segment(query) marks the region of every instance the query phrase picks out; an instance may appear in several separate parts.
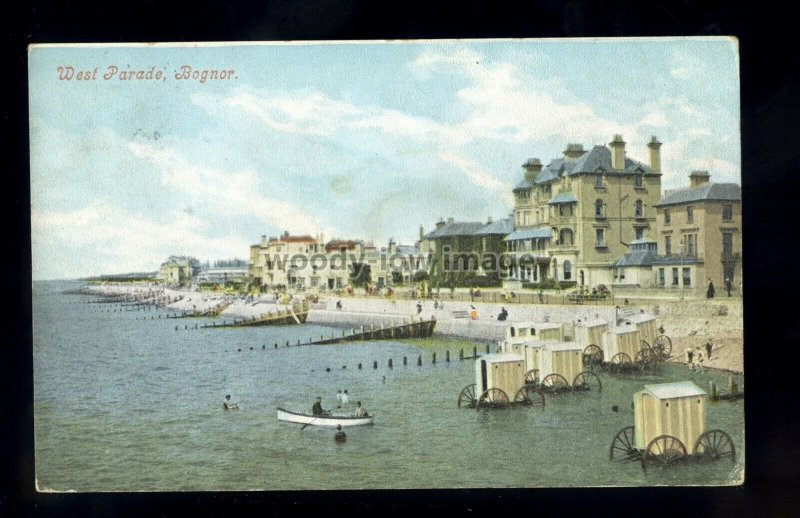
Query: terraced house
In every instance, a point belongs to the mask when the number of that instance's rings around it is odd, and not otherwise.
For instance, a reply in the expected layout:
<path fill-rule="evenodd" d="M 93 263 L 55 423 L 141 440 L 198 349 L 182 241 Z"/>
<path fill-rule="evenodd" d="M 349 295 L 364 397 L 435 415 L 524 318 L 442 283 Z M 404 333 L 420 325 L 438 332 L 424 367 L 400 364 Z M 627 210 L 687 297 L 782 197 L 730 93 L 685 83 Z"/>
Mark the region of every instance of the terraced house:
<path fill-rule="evenodd" d="M 515 259 L 508 271 L 508 279 L 534 283 L 549 278 L 561 281 L 572 281 L 581 287 L 613 283 L 613 264 L 617 258 L 628 252 L 630 243 L 655 233 L 656 207 L 661 191 L 660 143 L 655 136 L 648 142 L 649 155 L 647 164 L 628 158 L 625 149 L 626 144 L 621 135 L 615 135 L 608 146 L 597 145 L 585 151 L 582 144 L 568 144 L 560 158 L 553 159 L 544 167 L 538 158 L 529 159 L 523 166 L 523 178 L 513 190 L 514 195 L 513 232 L 506 236 L 506 250 Z"/>

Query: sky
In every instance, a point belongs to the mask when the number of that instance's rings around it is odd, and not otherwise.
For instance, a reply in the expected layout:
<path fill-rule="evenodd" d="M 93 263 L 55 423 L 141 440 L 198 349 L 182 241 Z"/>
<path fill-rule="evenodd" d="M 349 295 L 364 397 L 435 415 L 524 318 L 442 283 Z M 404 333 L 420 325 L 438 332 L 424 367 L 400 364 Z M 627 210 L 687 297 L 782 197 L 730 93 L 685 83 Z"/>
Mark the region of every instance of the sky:
<path fill-rule="evenodd" d="M 79 278 L 92 275 L 153 271 L 170 255 L 191 255 L 203 261 L 249 257 L 249 245 L 284 232 L 370 240 L 383 247 L 390 238 L 401 244 L 414 244 L 421 224 L 427 233 L 441 217 L 471 222 L 505 217 L 512 211 L 512 188 L 522 177 L 521 165 L 530 157 L 546 163 L 561 156 L 566 144 L 606 145 L 616 133 L 624 137 L 628 157 L 647 163 L 647 143 L 654 134 L 662 143 L 662 190 L 686 186 L 691 170 L 709 170 L 712 182 L 741 182 L 738 43 L 728 38 L 655 39 L 502 40 L 163 45 L 32 46 L 29 53 L 32 264 L 34 280 Z M 142 79 L 121 78 L 123 71 L 142 71 Z"/>

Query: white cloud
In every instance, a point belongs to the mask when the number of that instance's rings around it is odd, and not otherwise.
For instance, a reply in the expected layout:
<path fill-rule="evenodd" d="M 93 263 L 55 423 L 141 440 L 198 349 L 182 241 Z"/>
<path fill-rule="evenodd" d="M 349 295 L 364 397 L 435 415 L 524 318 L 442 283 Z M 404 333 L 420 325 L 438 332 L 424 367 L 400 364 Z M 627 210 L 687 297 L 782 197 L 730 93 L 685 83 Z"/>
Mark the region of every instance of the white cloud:
<path fill-rule="evenodd" d="M 247 256 L 249 243 L 245 240 L 234 236 L 222 238 L 208 238 L 209 229 L 207 223 L 179 209 L 169 218 L 162 221 L 153 221 L 103 201 L 97 201 L 90 205 L 71 211 L 32 210 L 31 214 L 33 278 L 73 278 L 98 274 L 156 270 L 161 262 L 170 255 L 183 253 L 200 257 L 214 257 Z"/>
<path fill-rule="evenodd" d="M 441 160 L 454 166 L 464 174 L 468 178 L 471 183 L 480 188 L 492 191 L 504 200 L 509 208 L 513 205 L 512 186 L 510 183 L 499 180 L 489 173 L 473 162 L 451 151 L 441 151 L 437 154 Z"/>
<path fill-rule="evenodd" d="M 685 51 L 675 51 L 672 55 L 673 64 L 669 74 L 676 79 L 689 80 L 697 76 L 701 68 L 700 58 L 696 55 L 690 54 Z"/>
<path fill-rule="evenodd" d="M 148 159 L 160 169 L 162 183 L 165 188 L 192 196 L 193 204 L 203 206 L 216 215 L 229 218 L 246 217 L 254 217 L 264 224 L 283 229 L 289 229 L 294 233 L 309 233 L 314 234 L 321 231 L 329 234 L 336 232 L 336 228 L 326 222 L 319 221 L 313 216 L 282 200 L 261 195 L 262 190 L 261 179 L 253 170 L 243 170 L 235 172 L 217 170 L 192 164 L 176 151 L 140 142 L 130 142 L 129 148 L 133 154 L 140 158 Z"/>

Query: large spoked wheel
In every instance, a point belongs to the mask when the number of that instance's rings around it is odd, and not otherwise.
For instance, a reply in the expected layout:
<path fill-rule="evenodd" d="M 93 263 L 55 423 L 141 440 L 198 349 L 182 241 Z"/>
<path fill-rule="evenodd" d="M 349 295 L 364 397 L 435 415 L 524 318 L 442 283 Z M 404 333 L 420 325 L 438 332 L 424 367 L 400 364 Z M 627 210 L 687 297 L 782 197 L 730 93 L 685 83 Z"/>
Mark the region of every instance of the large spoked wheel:
<path fill-rule="evenodd" d="M 663 467 L 669 467 L 685 459 L 688 454 L 684 445 L 680 440 L 673 436 L 667 435 L 662 435 L 653 439 L 648 445 L 642 458 L 642 467 L 644 468 L 648 465 L 660 465 Z"/>
<path fill-rule="evenodd" d="M 572 387 L 566 379 L 562 375 L 553 373 L 548 375 L 542 380 L 541 387 L 543 391 L 554 393 L 566 392 L 572 390 Z"/>
<path fill-rule="evenodd" d="M 476 400 L 475 391 L 476 384 L 473 383 L 463 388 L 459 395 L 458 400 L 458 407 L 474 408 L 476 404 Z"/>
<path fill-rule="evenodd" d="M 507 395 L 503 390 L 496 388 L 490 388 L 482 394 L 478 400 L 477 405 L 477 409 L 494 408 L 507 408 L 509 405 L 509 399 Z"/>
<path fill-rule="evenodd" d="M 597 345 L 591 344 L 584 349 L 583 354 L 583 358 L 584 366 L 589 366 L 600 365 L 603 360 L 603 353 L 601 349 Z"/>
<path fill-rule="evenodd" d="M 665 360 L 669 358 L 671 354 L 672 348 L 672 343 L 670 338 L 666 335 L 661 334 L 654 341 L 652 348 L 661 360 Z"/>
<path fill-rule="evenodd" d="M 593 390 L 600 392 L 602 391 L 602 384 L 598 375 L 590 371 L 583 371 L 576 376 L 572 384 L 574 390 L 584 391 Z"/>
<path fill-rule="evenodd" d="M 630 460 L 638 457 L 638 450 L 633 446 L 634 440 L 634 426 L 628 426 L 619 431 L 613 439 L 609 452 L 609 459 L 613 461 L 620 460 Z"/>
<path fill-rule="evenodd" d="M 625 353 L 618 353 L 611 358 L 611 363 L 617 365 L 628 364 L 632 363 L 631 359 L 629 355 Z"/>
<path fill-rule="evenodd" d="M 532 369 L 525 373 L 525 381 L 526 385 L 538 385 L 539 381 L 539 373 L 538 369 Z"/>
<path fill-rule="evenodd" d="M 694 454 L 704 458 L 715 460 L 723 458 L 730 458 L 732 462 L 735 462 L 735 447 L 729 435 L 722 430 L 714 429 L 703 433 L 697 440 L 694 447 Z"/>
<path fill-rule="evenodd" d="M 640 351 L 638 351 L 635 357 L 635 364 L 639 366 L 642 371 L 653 365 L 658 361 L 658 354 L 653 351 L 646 343 L 647 342 L 642 341 L 642 347 Z"/>
<path fill-rule="evenodd" d="M 539 406 L 544 407 L 545 403 L 545 398 L 543 393 L 530 386 L 526 385 L 519 389 L 514 398 L 515 403 L 527 406 Z"/>

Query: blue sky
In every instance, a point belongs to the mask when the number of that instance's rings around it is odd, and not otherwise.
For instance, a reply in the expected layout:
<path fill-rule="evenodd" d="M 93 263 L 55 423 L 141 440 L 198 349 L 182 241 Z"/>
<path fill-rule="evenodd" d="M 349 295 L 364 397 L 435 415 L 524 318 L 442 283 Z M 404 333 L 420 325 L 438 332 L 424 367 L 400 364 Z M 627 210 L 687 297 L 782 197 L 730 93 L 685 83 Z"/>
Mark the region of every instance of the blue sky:
<path fill-rule="evenodd" d="M 33 279 L 61 279 L 108 273 L 155 270 L 169 254 L 191 254 L 203 260 L 248 258 L 248 246 L 266 235 L 288 232 L 373 240 L 383 246 L 390 237 L 411 245 L 422 224 L 427 232 L 441 216 L 473 221 L 506 216 L 511 210 L 511 188 L 521 177 L 521 163 L 534 156 L 546 163 L 559 156 L 567 143 L 607 144 L 616 132 L 624 136 L 629 157 L 647 162 L 646 142 L 655 134 L 662 143 L 662 189 L 684 186 L 692 169 L 707 169 L 713 181 L 740 182 L 739 88 L 737 42 L 722 38 L 667 40 L 527 40 L 345 43 L 243 44 L 207 46 L 37 46 L 29 52 L 31 139 L 31 208 Z M 197 69 L 235 70 L 229 80 L 175 80 L 175 71 L 185 64 Z M 161 70 L 165 81 L 101 79 L 110 64 L 122 70 Z M 58 66 L 98 72 L 95 80 L 59 80 Z"/>

